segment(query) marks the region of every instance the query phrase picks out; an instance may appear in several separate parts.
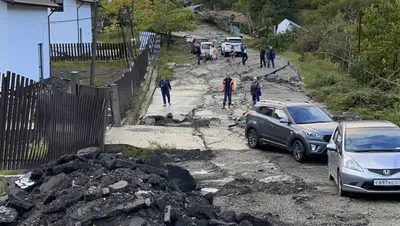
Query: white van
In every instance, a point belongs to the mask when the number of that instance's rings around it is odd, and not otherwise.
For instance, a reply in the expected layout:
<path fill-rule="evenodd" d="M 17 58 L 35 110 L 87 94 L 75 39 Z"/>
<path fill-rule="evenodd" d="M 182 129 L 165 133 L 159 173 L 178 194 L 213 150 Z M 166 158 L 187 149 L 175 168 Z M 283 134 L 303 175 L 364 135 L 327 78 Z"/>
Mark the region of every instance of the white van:
<path fill-rule="evenodd" d="M 210 49 L 213 44 L 212 42 L 201 42 L 200 45 L 201 51 L 202 55 L 201 53 L 202 58 L 206 56 L 210 55 Z"/>

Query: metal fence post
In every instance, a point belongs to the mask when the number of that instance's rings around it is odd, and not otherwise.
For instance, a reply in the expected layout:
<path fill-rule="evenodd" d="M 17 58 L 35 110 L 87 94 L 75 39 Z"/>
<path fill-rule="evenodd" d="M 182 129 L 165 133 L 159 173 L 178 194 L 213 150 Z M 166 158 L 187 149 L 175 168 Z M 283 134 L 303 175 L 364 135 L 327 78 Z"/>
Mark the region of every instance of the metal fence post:
<path fill-rule="evenodd" d="M 120 105 L 118 93 L 118 89 L 117 84 L 110 84 L 110 88 L 111 104 L 113 119 L 116 126 L 121 126 L 121 118 Z"/>
<path fill-rule="evenodd" d="M 79 94 L 78 93 L 78 90 L 77 85 L 78 85 L 80 80 L 79 71 L 72 71 L 70 72 L 71 78 L 71 82 L 70 80 L 71 86 L 71 93 L 75 95 Z"/>

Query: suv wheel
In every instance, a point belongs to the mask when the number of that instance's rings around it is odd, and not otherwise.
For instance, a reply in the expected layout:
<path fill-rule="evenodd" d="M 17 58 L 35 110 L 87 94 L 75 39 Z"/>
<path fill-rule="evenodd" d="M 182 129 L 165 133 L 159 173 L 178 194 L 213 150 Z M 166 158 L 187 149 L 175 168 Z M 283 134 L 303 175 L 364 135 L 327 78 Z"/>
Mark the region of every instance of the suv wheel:
<path fill-rule="evenodd" d="M 259 145 L 259 137 L 257 131 L 254 129 L 250 129 L 248 132 L 247 138 L 248 140 L 248 145 L 252 148 L 257 148 Z"/>
<path fill-rule="evenodd" d="M 304 161 L 306 158 L 306 153 L 305 148 L 303 144 L 300 140 L 295 140 L 293 143 L 292 148 L 292 152 L 294 159 L 298 162 L 304 162 Z"/>

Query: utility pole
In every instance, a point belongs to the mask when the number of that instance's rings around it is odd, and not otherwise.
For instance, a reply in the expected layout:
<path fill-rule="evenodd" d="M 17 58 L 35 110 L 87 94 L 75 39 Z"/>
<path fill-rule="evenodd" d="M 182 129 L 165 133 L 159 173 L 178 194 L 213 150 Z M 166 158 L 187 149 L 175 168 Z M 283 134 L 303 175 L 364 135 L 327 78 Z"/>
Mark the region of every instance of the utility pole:
<path fill-rule="evenodd" d="M 129 42 L 130 53 L 131 58 L 131 62 L 133 62 L 134 57 L 133 52 L 133 39 L 134 37 L 133 28 L 131 16 L 131 12 L 129 6 L 126 6 L 127 15 L 129 23 L 130 29 L 130 39 L 128 40 Z M 131 67 L 133 66 L 132 64 Z"/>
<path fill-rule="evenodd" d="M 126 42 L 125 33 L 123 27 L 124 22 L 122 18 L 122 17 L 121 13 L 122 15 L 121 8 L 118 13 L 118 18 L 120 23 L 120 27 L 123 40 L 123 43 L 126 45 L 127 43 Z M 127 67 L 130 68 L 129 59 L 128 61 L 128 57 L 126 54 L 125 56 L 127 64 Z M 130 52 L 128 49 L 127 54 L 130 54 Z M 125 50 L 127 50 L 126 46 L 125 48 Z"/>
<path fill-rule="evenodd" d="M 131 12 L 128 6 L 127 8 L 129 17 L 129 18 L 131 33 L 131 42 L 134 54 L 134 57 L 137 57 L 136 46 L 136 41 L 132 41 L 135 39 L 134 34 L 134 25 L 133 21 L 134 15 L 134 8 L 133 7 L 132 10 Z M 133 6 L 134 7 L 134 0 L 132 0 L 132 8 Z"/>
<path fill-rule="evenodd" d="M 97 34 L 98 16 L 99 12 L 98 9 L 99 5 L 99 1 L 96 1 L 95 5 L 94 6 L 94 20 L 93 25 L 94 29 L 93 31 L 92 50 L 91 68 L 90 77 L 90 85 L 93 86 L 94 86 L 95 67 L 96 58 L 97 46 Z"/>
<path fill-rule="evenodd" d="M 360 11 L 359 14 L 358 23 L 359 21 L 358 28 L 358 54 L 360 57 L 361 49 L 361 37 L 362 21 L 362 11 Z"/>

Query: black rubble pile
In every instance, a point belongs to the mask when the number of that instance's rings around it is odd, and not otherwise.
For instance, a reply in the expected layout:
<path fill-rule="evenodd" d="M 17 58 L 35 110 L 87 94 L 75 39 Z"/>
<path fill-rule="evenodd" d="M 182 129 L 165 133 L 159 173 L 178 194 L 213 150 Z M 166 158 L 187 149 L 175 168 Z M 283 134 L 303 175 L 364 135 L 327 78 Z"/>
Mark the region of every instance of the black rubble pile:
<path fill-rule="evenodd" d="M 196 189 L 196 182 L 188 171 L 177 166 L 163 163 L 159 155 L 154 155 L 144 159 L 134 159 L 119 153 L 101 153 L 99 148 L 88 148 L 80 151 L 75 155 L 66 155 L 55 161 L 32 171 L 25 176 L 35 183 L 31 183 L 23 189 L 17 187 L 10 190 L 8 200 L 0 208 L 0 225 L 12 226 L 16 225 L 31 226 L 153 226 L 221 226 L 225 225 L 256 226 L 265 226 L 272 225 L 266 220 L 258 219 L 246 214 L 236 215 L 233 211 L 222 212 L 212 204 L 213 195 L 203 193 Z"/>

